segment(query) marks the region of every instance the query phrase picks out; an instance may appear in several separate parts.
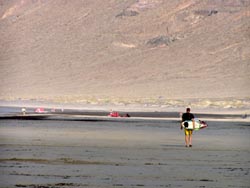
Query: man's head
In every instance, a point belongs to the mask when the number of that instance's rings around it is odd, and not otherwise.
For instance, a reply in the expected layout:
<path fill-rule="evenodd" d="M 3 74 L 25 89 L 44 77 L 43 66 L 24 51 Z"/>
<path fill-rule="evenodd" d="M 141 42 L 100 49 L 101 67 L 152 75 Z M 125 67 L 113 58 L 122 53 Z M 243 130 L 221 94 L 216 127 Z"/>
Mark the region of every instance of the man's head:
<path fill-rule="evenodd" d="M 186 112 L 189 113 L 190 113 L 191 109 L 190 108 L 186 108 Z"/>

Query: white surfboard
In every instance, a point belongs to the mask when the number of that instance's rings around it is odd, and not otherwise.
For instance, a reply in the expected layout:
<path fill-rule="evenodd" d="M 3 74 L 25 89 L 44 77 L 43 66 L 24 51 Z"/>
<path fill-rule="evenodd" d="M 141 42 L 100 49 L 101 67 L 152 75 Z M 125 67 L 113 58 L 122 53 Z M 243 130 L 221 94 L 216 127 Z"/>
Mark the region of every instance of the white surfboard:
<path fill-rule="evenodd" d="M 182 127 L 186 129 L 197 130 L 202 129 L 208 126 L 206 122 L 204 121 L 202 121 L 198 119 L 194 119 L 194 129 L 193 126 L 193 121 L 191 120 L 182 122 Z"/>

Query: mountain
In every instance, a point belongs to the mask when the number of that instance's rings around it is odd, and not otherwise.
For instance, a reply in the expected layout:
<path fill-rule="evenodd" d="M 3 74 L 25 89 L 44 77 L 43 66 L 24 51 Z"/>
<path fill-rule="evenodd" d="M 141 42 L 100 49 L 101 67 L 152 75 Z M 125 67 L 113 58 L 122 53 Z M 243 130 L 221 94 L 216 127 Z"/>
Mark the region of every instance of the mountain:
<path fill-rule="evenodd" d="M 127 0 L 123 1 L 111 0 L 17 0 L 0 0 L 0 79 L 1 99 L 55 99 L 83 100 L 90 98 L 109 100 L 132 100 L 155 99 L 159 98 L 180 100 L 191 99 L 249 99 L 250 93 L 250 0 L 173 0 L 169 1 L 161 0 Z"/>

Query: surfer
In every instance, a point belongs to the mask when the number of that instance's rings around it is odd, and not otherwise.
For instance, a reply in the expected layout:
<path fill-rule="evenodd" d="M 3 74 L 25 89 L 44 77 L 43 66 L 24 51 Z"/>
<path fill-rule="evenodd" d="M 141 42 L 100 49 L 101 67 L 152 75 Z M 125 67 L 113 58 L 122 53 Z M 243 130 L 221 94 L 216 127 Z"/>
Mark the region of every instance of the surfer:
<path fill-rule="evenodd" d="M 194 126 L 194 116 L 191 112 L 190 114 L 191 109 L 189 108 L 187 108 L 186 111 L 187 112 L 182 114 L 181 127 L 179 128 L 183 129 L 182 124 L 182 122 L 187 121 L 188 119 L 188 121 L 192 120 L 193 122 L 193 128 Z M 185 137 L 185 141 L 186 147 L 192 147 L 192 134 L 193 130 L 189 129 L 184 129 Z"/>

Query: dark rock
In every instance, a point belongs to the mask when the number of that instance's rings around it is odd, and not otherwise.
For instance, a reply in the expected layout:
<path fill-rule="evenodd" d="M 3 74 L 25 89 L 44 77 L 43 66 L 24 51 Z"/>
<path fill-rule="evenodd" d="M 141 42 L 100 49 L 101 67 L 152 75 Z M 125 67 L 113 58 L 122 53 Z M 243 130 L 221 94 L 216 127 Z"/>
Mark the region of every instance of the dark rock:
<path fill-rule="evenodd" d="M 206 16 L 210 16 L 214 14 L 217 14 L 219 12 L 216 10 L 196 10 L 194 13 L 198 15 Z"/>
<path fill-rule="evenodd" d="M 115 16 L 118 17 L 126 17 L 129 16 L 127 17 L 133 16 L 137 16 L 139 13 L 137 11 L 129 10 L 122 10 L 124 11 L 119 14 Z"/>
<path fill-rule="evenodd" d="M 154 38 L 153 38 L 147 41 L 146 45 L 148 46 L 155 47 L 164 45 L 168 46 L 169 45 L 176 40 L 178 40 L 174 37 L 163 36 L 159 36 Z"/>

